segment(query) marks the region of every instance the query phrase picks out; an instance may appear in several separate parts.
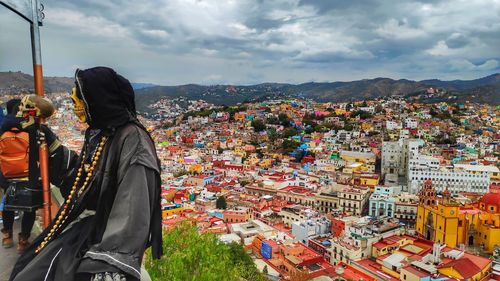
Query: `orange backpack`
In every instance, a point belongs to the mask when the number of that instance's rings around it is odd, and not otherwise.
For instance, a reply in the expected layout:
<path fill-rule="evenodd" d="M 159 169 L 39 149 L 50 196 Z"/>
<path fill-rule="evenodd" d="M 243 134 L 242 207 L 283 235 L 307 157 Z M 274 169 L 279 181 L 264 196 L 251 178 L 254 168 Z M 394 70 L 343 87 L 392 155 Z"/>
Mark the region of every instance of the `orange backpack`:
<path fill-rule="evenodd" d="M 29 133 L 15 129 L 4 132 L 0 137 L 0 169 L 6 179 L 28 177 L 29 163 Z"/>

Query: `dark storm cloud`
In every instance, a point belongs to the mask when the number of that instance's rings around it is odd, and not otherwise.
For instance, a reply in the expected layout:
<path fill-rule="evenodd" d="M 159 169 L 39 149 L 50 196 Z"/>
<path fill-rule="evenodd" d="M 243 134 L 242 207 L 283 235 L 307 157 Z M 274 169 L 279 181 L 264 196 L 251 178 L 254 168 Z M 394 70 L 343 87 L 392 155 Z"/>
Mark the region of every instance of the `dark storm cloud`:
<path fill-rule="evenodd" d="M 446 45 L 450 48 L 460 48 L 466 46 L 470 41 L 469 36 L 467 36 L 463 34 L 455 33 L 456 34 L 452 34 L 446 41 Z"/>
<path fill-rule="evenodd" d="M 166 1 L 94 0 L 42 1 L 45 6 L 46 20 L 42 32 L 44 58 L 48 75 L 71 75 L 74 67 L 84 67 L 99 64 L 115 65 L 135 81 L 149 81 L 164 84 L 231 82 L 249 83 L 269 81 L 303 82 L 307 79 L 321 81 L 333 79 L 346 80 L 383 76 L 417 79 L 433 77 L 444 78 L 472 78 L 499 71 L 500 52 L 498 48 L 500 44 L 500 2 L 491 0 L 447 1 L 353 0 L 277 0 L 271 1 L 237 0 L 170 0 Z M 1 28 L 18 23 L 15 17 L 0 9 L 0 57 L 1 61 L 0 70 L 19 69 L 29 72 L 29 63 L 19 63 L 19 54 L 13 43 L 26 44 L 26 39 L 19 40 L 18 26 L 8 33 Z M 13 52 L 13 56 L 4 56 L 5 52 Z"/>

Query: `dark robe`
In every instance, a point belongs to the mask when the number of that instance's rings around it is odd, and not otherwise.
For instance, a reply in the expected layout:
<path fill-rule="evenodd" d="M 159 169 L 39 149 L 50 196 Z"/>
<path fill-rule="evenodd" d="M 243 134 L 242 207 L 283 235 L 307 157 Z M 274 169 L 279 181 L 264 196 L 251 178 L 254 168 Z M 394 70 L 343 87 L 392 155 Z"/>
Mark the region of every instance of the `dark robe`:
<path fill-rule="evenodd" d="M 140 280 L 140 268 L 145 249 L 152 245 L 152 253 L 155 258 L 161 257 L 161 243 L 160 168 L 153 141 L 142 125 L 135 119 L 135 107 L 132 96 L 122 94 L 132 89 L 127 80 L 106 68 L 94 68 L 79 74 L 87 80 L 83 87 L 80 83 L 81 94 L 90 102 L 94 99 L 100 99 L 102 103 L 91 108 L 89 114 L 100 112 L 101 116 L 92 115 L 94 121 L 102 120 L 98 124 L 90 123 L 91 127 L 86 132 L 84 146 L 79 156 L 61 145 L 50 157 L 50 179 L 52 184 L 60 188 L 63 197 L 67 198 L 76 177 L 76 173 L 82 162 L 90 164 L 91 156 L 96 149 L 101 136 L 105 135 L 109 137 L 89 184 L 83 195 L 72 200 L 68 219 L 43 250 L 37 254 L 35 250 L 41 243 L 54 222 L 43 232 L 21 256 L 13 270 L 10 280 L 21 281 L 55 280 L 60 281 L 89 280 L 94 273 L 109 272 L 117 272 L 125 275 L 128 280 Z M 114 106 L 126 106 L 127 110 L 118 119 L 111 117 L 107 123 L 102 121 L 106 111 L 102 108 L 107 107 L 110 114 L 116 114 L 113 110 Z M 125 99 L 133 106 L 106 102 L 121 98 Z M 88 77 L 96 76 L 112 78 L 96 82 Z M 102 84 L 111 83 L 114 88 L 108 88 Z M 83 154 L 87 155 L 86 159 L 82 159 Z"/>

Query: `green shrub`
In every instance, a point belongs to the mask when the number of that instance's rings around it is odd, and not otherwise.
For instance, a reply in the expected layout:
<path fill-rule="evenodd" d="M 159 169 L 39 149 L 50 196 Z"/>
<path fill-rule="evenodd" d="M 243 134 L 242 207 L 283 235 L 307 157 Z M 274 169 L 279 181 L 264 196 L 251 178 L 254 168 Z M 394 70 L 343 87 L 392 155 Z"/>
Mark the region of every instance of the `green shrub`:
<path fill-rule="evenodd" d="M 247 254 L 241 245 L 235 243 L 225 244 L 219 241 L 215 235 L 211 234 L 199 234 L 197 227 L 190 223 L 186 222 L 181 222 L 175 227 L 165 232 L 163 239 L 163 246 L 164 256 L 159 260 L 152 260 L 149 250 L 146 254 L 145 265 L 147 270 L 153 280 L 186 281 L 186 280 L 197 281 L 225 280 L 230 281 L 234 280 L 263 281 L 267 280 L 257 269 L 253 262 L 252 258 Z"/>

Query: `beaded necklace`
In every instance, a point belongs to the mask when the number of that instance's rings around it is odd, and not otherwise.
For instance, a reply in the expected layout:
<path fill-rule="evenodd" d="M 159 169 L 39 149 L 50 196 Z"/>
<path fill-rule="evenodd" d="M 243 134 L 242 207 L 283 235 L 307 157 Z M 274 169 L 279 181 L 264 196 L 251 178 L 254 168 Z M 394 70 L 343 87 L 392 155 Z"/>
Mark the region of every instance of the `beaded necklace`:
<path fill-rule="evenodd" d="M 86 152 L 83 153 L 83 157 L 74 182 L 70 192 L 67 198 L 57 219 L 51 229 L 47 234 L 41 243 L 34 252 L 39 253 L 55 236 L 55 234 L 61 227 L 66 221 L 71 211 L 74 206 L 74 204 L 70 207 L 73 198 L 77 193 L 76 200 L 80 197 L 87 188 L 87 186 L 92 176 L 98 161 L 102 153 L 103 148 L 108 138 L 106 136 L 102 136 L 98 145 L 91 159 L 91 165 L 88 169 L 84 168 L 85 164 Z M 86 174 L 87 172 L 84 182 L 78 190 L 78 184 L 85 169 Z"/>

